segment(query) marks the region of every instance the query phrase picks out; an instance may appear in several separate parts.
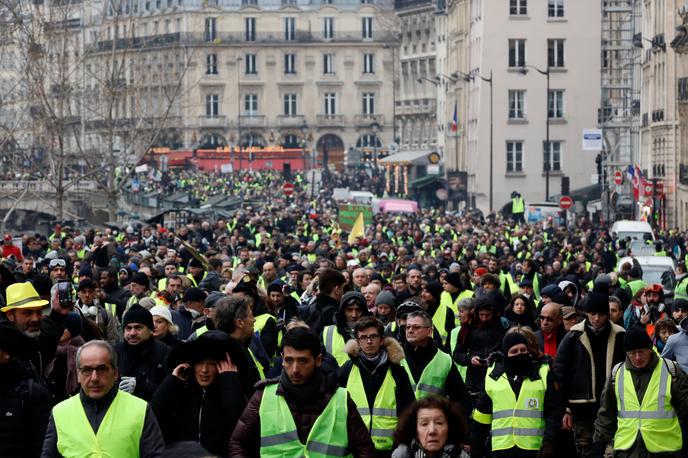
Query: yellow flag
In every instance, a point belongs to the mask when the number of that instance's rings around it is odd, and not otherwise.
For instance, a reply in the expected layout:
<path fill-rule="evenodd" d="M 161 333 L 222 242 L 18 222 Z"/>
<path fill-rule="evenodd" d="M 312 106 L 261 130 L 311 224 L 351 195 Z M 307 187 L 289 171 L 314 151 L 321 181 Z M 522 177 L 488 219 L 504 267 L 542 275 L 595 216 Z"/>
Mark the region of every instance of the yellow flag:
<path fill-rule="evenodd" d="M 364 222 L 364 217 L 362 212 L 359 212 L 358 216 L 352 228 L 348 237 L 348 243 L 351 244 L 355 243 L 357 237 L 364 237 L 365 233 Z"/>

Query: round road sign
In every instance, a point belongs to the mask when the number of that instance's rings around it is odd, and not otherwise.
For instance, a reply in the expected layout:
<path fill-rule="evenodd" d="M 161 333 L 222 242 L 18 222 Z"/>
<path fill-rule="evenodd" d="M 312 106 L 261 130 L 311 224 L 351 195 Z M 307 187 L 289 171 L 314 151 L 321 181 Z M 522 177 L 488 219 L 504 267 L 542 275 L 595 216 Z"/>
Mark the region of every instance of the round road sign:
<path fill-rule="evenodd" d="M 620 185 L 623 184 L 624 176 L 622 171 L 620 170 L 616 170 L 614 174 L 614 182 L 616 185 Z"/>
<path fill-rule="evenodd" d="M 284 183 L 283 186 L 283 191 L 284 195 L 289 196 L 290 196 L 293 194 L 294 190 L 294 185 L 291 183 Z"/>
<path fill-rule="evenodd" d="M 562 209 L 566 210 L 572 207 L 574 202 L 573 203 L 573 199 L 569 196 L 562 196 L 559 201 L 559 205 Z"/>

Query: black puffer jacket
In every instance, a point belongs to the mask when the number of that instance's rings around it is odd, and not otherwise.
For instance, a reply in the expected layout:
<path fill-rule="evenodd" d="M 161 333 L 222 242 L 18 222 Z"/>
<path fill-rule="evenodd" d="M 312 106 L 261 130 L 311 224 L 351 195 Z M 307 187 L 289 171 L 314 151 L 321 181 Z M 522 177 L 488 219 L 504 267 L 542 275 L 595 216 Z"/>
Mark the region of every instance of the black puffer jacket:
<path fill-rule="evenodd" d="M 148 401 L 152 398 L 158 386 L 164 379 L 167 374 L 166 367 L 166 362 L 170 348 L 166 345 L 152 337 L 147 341 L 135 346 L 130 345 L 126 342 L 119 343 L 116 348 L 120 377 L 136 377 L 136 386 L 133 394 L 138 397 Z"/>
<path fill-rule="evenodd" d="M 32 380 L 34 372 L 30 365 L 25 361 L 12 360 L 9 364 L 0 365 L 0 457 L 36 457 L 40 456 L 49 416 L 52 405 L 50 395 L 47 389 Z"/>
<path fill-rule="evenodd" d="M 192 375 L 187 383 L 172 375 L 168 375 L 160 386 L 152 400 L 151 405 L 159 422 L 166 444 L 183 441 L 191 441 L 200 442 L 209 452 L 219 456 L 227 456 L 231 434 L 247 402 L 243 392 L 241 379 L 236 372 L 219 373 L 213 384 L 206 388 L 199 387 Z"/>

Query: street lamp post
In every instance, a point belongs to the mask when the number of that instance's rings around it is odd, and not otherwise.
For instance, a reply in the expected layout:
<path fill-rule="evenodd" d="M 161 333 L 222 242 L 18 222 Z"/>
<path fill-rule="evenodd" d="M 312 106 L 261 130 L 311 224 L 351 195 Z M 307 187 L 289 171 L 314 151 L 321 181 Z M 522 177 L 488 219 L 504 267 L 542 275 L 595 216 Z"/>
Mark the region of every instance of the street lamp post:
<path fill-rule="evenodd" d="M 489 157 L 489 208 L 490 214 L 493 210 L 493 194 L 494 182 L 493 178 L 494 174 L 494 115 L 493 73 L 491 69 L 490 72 L 489 77 L 484 77 L 479 74 L 468 74 L 458 71 L 451 75 L 457 78 L 460 74 L 465 81 L 474 81 L 476 77 L 489 84 L 490 116 L 490 134 Z"/>
<path fill-rule="evenodd" d="M 528 69 L 526 67 L 532 68 L 542 75 L 546 76 L 546 93 L 545 102 L 546 108 L 545 112 L 546 120 L 546 136 L 545 141 L 546 155 L 544 163 L 545 179 L 545 193 L 546 201 L 549 201 L 550 190 L 549 188 L 550 178 L 551 162 L 552 154 L 550 140 L 550 124 L 549 107 L 550 85 L 550 77 L 551 73 L 549 65 L 547 65 L 546 70 L 542 70 L 532 65 L 527 64 L 521 68 L 520 73 L 524 75 L 528 73 Z"/>
<path fill-rule="evenodd" d="M 379 124 L 375 119 L 371 124 L 370 128 L 373 134 L 373 145 L 374 153 L 373 151 L 374 171 L 376 176 L 378 172 L 378 160 L 377 147 L 378 139 L 377 134 L 380 128 Z"/>
<path fill-rule="evenodd" d="M 302 138 L 301 142 L 303 159 L 303 167 L 304 173 L 305 173 L 307 169 L 307 165 L 306 147 L 307 143 L 306 138 L 308 131 L 308 125 L 305 119 L 304 119 L 302 124 L 300 128 L 302 134 Z"/>

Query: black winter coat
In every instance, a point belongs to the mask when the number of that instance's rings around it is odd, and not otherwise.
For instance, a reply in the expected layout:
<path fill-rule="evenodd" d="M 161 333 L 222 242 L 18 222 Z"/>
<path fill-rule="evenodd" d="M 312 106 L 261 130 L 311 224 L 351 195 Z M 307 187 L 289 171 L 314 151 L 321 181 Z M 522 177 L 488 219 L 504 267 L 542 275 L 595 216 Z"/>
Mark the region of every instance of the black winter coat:
<path fill-rule="evenodd" d="M 147 401 L 151 400 L 157 388 L 164 379 L 167 374 L 166 365 L 167 357 L 170 349 L 168 346 L 152 337 L 149 340 L 136 346 L 131 346 L 126 342 L 122 342 L 117 345 L 115 350 L 117 354 L 118 364 L 120 377 L 136 377 L 136 385 L 134 395 Z"/>
<path fill-rule="evenodd" d="M 49 391 L 32 380 L 34 373 L 30 365 L 26 361 L 12 360 L 9 364 L 0 365 L 0 457 L 15 457 L 19 458 L 40 456 L 52 404 Z"/>
<path fill-rule="evenodd" d="M 464 340 L 459 342 L 452 356 L 455 362 L 462 366 L 467 366 L 465 383 L 469 391 L 474 393 L 479 392 L 484 388 L 485 377 L 487 370 L 487 366 L 472 366 L 471 359 L 474 355 L 485 359 L 492 353 L 501 350 L 501 344 L 505 331 L 500 321 L 496 320 L 488 327 L 472 327 L 468 329 Z"/>
<path fill-rule="evenodd" d="M 197 441 L 211 453 L 220 456 L 227 456 L 231 434 L 246 404 L 247 400 L 243 393 L 241 380 L 236 372 L 219 373 L 213 384 L 204 389 L 197 384 L 192 374 L 187 383 L 171 374 L 167 376 L 153 397 L 151 405 L 159 422 L 166 444 L 183 441 Z"/>

